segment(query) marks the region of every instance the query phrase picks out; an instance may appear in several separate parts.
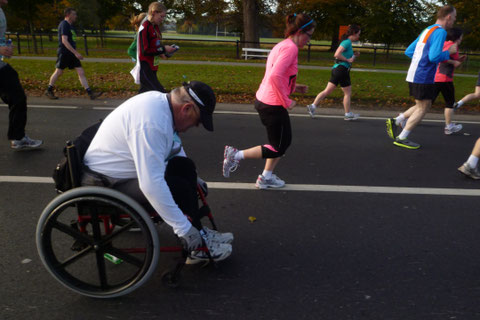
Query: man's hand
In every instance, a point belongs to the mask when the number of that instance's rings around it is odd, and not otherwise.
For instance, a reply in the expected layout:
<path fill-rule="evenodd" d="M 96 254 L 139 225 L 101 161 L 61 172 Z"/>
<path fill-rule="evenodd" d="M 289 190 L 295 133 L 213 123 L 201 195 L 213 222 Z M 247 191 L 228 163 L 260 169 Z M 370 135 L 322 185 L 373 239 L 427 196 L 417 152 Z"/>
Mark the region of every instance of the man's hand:
<path fill-rule="evenodd" d="M 10 46 L 0 46 L 0 55 L 10 58 L 13 54 L 13 48 Z"/>
<path fill-rule="evenodd" d="M 296 105 L 296 101 L 292 101 L 289 107 L 287 108 L 290 110 L 292 110 Z"/>
<path fill-rule="evenodd" d="M 75 55 L 77 58 L 77 59 L 82 60 L 83 60 L 83 57 L 80 53 L 76 52 Z"/>
<path fill-rule="evenodd" d="M 200 187 L 201 188 L 203 193 L 205 197 L 208 195 L 208 188 L 207 184 L 204 180 L 199 177 L 197 177 L 197 183 Z"/>
<path fill-rule="evenodd" d="M 199 230 L 192 226 L 189 230 L 184 236 L 180 237 L 181 242 L 185 250 L 189 251 L 190 252 L 195 250 L 202 246 L 202 238 L 200 234 Z"/>

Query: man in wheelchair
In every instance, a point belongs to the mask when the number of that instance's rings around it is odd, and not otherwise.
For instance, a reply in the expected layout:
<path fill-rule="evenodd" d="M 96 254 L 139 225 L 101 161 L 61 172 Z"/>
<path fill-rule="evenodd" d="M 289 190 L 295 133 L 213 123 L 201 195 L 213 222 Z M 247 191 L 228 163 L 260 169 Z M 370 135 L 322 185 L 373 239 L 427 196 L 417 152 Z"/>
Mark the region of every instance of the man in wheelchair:
<path fill-rule="evenodd" d="M 105 118 L 94 137 L 84 157 L 85 168 L 82 179 L 82 185 L 97 185 L 110 187 L 126 194 L 138 202 L 150 212 L 157 212 L 162 219 L 173 228 L 174 233 L 178 236 L 189 253 L 186 263 L 191 264 L 210 260 L 206 251 L 198 250 L 202 245 L 202 233 L 214 261 L 224 260 L 232 253 L 233 233 L 221 233 L 202 226 L 200 220 L 202 216 L 198 203 L 197 186 L 197 174 L 194 162 L 186 156 L 177 133 L 186 131 L 190 128 L 201 124 L 209 131 L 213 131 L 213 121 L 212 117 L 216 102 L 215 94 L 209 86 L 199 81 L 192 81 L 174 89 L 169 94 L 156 91 L 149 91 L 131 98 L 119 106 Z"/>

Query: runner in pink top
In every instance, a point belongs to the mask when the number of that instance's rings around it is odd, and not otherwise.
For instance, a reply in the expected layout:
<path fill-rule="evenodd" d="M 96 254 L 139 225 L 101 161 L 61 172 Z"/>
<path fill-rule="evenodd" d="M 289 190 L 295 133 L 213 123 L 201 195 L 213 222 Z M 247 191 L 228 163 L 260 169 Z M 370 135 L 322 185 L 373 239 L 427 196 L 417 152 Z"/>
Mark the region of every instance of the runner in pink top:
<path fill-rule="evenodd" d="M 225 146 L 223 168 L 223 174 L 226 178 L 237 168 L 240 160 L 245 159 L 266 159 L 264 171 L 256 180 L 256 187 L 260 189 L 284 187 L 285 182 L 276 176 L 273 171 L 280 159 L 285 153 L 291 142 L 292 136 L 290 121 L 288 110 L 292 109 L 297 103 L 288 97 L 294 92 L 307 93 L 308 86 L 296 84 L 298 65 L 298 50 L 307 44 L 311 38 L 316 24 L 307 14 L 291 14 L 286 19 L 285 39 L 276 45 L 271 51 L 267 60 L 265 75 L 256 94 L 255 107 L 263 124 L 266 128 L 269 143 L 242 150 L 238 150 L 231 146 Z"/>

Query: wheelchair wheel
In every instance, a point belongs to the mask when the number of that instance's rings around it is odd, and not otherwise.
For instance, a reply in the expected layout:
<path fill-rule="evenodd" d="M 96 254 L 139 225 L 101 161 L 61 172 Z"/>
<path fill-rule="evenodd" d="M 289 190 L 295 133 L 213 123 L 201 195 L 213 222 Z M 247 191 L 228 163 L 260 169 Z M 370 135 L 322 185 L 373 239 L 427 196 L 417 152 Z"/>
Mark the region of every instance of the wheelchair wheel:
<path fill-rule="evenodd" d="M 115 190 L 99 187 L 83 187 L 70 190 L 58 196 L 49 203 L 42 213 L 37 226 L 36 239 L 37 247 L 41 260 L 49 272 L 61 283 L 68 288 L 83 295 L 98 298 L 108 298 L 121 296 L 131 292 L 146 282 L 153 273 L 157 265 L 160 253 L 158 235 L 152 219 L 139 204 L 127 196 Z"/>

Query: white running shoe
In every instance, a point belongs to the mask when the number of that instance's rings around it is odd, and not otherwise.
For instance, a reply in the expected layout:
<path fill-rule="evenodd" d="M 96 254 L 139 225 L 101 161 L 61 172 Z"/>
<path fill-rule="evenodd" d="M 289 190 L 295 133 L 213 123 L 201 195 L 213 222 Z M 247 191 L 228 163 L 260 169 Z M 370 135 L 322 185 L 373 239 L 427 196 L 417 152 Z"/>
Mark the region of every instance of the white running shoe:
<path fill-rule="evenodd" d="M 223 175 L 226 179 L 230 176 L 230 172 L 233 172 L 238 168 L 239 160 L 235 160 L 235 156 L 238 151 L 237 149 L 231 146 L 225 146 L 224 152 L 223 171 Z"/>
<path fill-rule="evenodd" d="M 451 135 L 452 134 L 460 131 L 461 129 L 462 131 L 463 126 L 460 124 L 451 123 L 450 125 L 445 127 L 444 129 L 444 133 L 447 135 Z"/>
<path fill-rule="evenodd" d="M 274 174 L 273 173 L 270 179 L 265 179 L 264 175 L 259 175 L 257 179 L 255 184 L 256 188 L 260 189 L 275 188 L 279 188 L 284 187 L 285 183 L 285 181 L 284 181 L 279 178 Z"/>
<path fill-rule="evenodd" d="M 310 104 L 306 106 L 309 114 L 312 118 L 316 115 L 315 114 L 316 106 L 314 104 Z"/>
<path fill-rule="evenodd" d="M 223 243 L 211 242 L 208 246 L 212 259 L 216 262 L 221 261 L 227 258 L 231 255 L 232 251 L 232 244 Z M 208 254 L 204 251 L 199 250 L 197 251 L 193 251 L 187 259 L 185 263 L 189 265 L 198 263 L 203 262 L 209 262 Z"/>
<path fill-rule="evenodd" d="M 346 113 L 344 117 L 344 120 L 348 121 L 352 121 L 357 120 L 360 116 L 360 115 L 355 113 L 349 112 L 350 113 Z"/>
<path fill-rule="evenodd" d="M 209 229 L 210 228 L 204 226 L 203 229 L 205 232 L 207 236 L 208 241 L 210 244 L 210 241 L 213 242 L 230 244 L 233 242 L 234 238 L 233 233 L 228 232 L 224 233 L 219 232 L 215 230 Z"/>
<path fill-rule="evenodd" d="M 32 139 L 25 135 L 22 139 L 18 140 L 11 140 L 11 148 L 19 150 L 20 149 L 31 149 L 38 148 L 43 144 L 43 140 L 38 140 Z"/>

